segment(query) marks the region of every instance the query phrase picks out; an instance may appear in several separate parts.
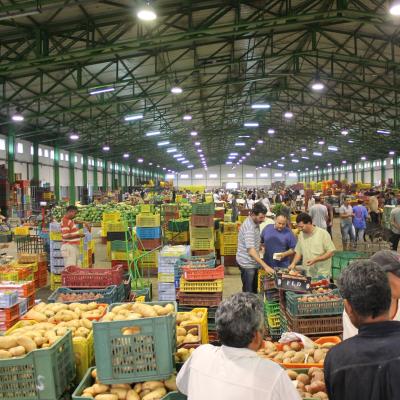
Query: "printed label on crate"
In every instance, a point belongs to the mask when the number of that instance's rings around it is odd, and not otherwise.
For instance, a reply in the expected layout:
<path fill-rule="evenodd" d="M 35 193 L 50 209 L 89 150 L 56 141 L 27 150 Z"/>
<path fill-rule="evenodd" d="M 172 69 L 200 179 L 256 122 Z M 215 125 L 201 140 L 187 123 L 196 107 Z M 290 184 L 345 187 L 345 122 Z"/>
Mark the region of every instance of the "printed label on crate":
<path fill-rule="evenodd" d="M 294 291 L 305 292 L 309 290 L 311 286 L 311 277 L 305 277 L 301 279 L 298 278 L 300 277 L 294 277 L 296 276 L 291 277 L 288 275 L 278 275 L 276 278 L 276 284 L 278 288 L 285 290 L 290 290 Z"/>

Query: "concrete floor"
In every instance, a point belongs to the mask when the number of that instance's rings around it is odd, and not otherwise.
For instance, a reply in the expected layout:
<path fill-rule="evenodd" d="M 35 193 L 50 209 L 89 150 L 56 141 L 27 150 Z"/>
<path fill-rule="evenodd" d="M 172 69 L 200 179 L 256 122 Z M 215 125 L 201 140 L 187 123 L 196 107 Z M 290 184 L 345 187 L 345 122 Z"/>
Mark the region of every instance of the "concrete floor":
<path fill-rule="evenodd" d="M 225 273 L 223 297 L 227 297 L 237 292 L 241 291 L 241 283 L 239 271 L 236 267 L 227 267 Z M 106 257 L 106 246 L 101 243 L 100 234 L 100 228 L 93 228 L 93 236 L 96 242 L 95 255 L 95 265 L 99 268 L 110 268 L 110 263 Z M 335 245 L 338 250 L 342 250 L 341 236 L 340 232 L 339 219 L 335 217 L 334 221 L 333 232 L 333 240 Z M 46 301 L 51 292 L 49 287 L 40 289 L 37 293 L 37 298 Z M 0 250 L 0 252 L 5 252 L 10 255 L 16 256 L 16 247 L 15 243 L 10 243 L 7 249 Z M 157 279 L 156 277 L 150 278 L 153 288 L 153 298 L 157 300 Z"/>

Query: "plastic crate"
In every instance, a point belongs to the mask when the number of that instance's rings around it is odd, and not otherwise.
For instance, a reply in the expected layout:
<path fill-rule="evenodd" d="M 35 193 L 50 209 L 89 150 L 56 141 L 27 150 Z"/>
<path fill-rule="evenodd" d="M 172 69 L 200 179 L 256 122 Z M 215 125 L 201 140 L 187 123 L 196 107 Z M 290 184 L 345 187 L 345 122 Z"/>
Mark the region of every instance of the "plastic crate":
<path fill-rule="evenodd" d="M 280 313 L 280 303 L 278 302 L 270 302 L 266 301 L 264 304 L 264 311 L 267 316 L 271 315 L 275 315 Z"/>
<path fill-rule="evenodd" d="M 191 293 L 179 292 L 179 305 L 193 306 L 214 307 L 218 306 L 222 299 L 222 292 L 208 293 Z"/>
<path fill-rule="evenodd" d="M 128 230 L 128 226 L 127 222 L 122 221 L 118 222 L 112 221 L 111 221 L 104 222 L 103 227 L 103 228 L 107 233 L 116 232 L 125 232 Z"/>
<path fill-rule="evenodd" d="M 161 206 L 161 210 L 163 214 L 173 214 L 179 212 L 179 205 L 177 204 L 162 204 Z"/>
<path fill-rule="evenodd" d="M 138 214 L 136 217 L 136 226 L 139 227 L 159 227 L 160 225 L 160 214 L 153 214 L 155 215 L 147 214 Z"/>
<path fill-rule="evenodd" d="M 158 239 L 144 239 L 138 240 L 138 246 L 139 250 L 151 250 L 161 247 L 161 240 L 160 238 Z"/>
<path fill-rule="evenodd" d="M 12 307 L 16 305 L 18 301 L 18 293 L 15 291 L 3 291 L 5 292 L 0 292 L 0 308 L 7 308 Z"/>
<path fill-rule="evenodd" d="M 30 232 L 29 230 L 29 226 L 22 226 L 20 227 L 15 227 L 13 230 L 14 235 L 19 236 L 28 236 Z"/>
<path fill-rule="evenodd" d="M 0 280 L 3 281 L 23 281 L 32 280 L 33 278 L 33 273 L 32 269 L 28 268 L 15 268 L 11 267 L 3 268 L 0 267 Z"/>
<path fill-rule="evenodd" d="M 195 238 L 191 237 L 190 244 L 192 251 L 201 250 L 210 250 L 210 251 L 214 249 L 214 238 Z"/>
<path fill-rule="evenodd" d="M 73 338 L 73 349 L 75 358 L 76 370 L 76 382 L 79 382 L 85 375 L 89 367 L 91 367 L 94 363 L 94 339 L 93 332 L 92 330 L 86 338 L 79 337 Z"/>
<path fill-rule="evenodd" d="M 155 250 L 157 251 L 149 252 L 141 252 L 140 255 L 139 262 L 139 266 L 152 266 L 157 267 L 158 265 L 159 251 Z"/>
<path fill-rule="evenodd" d="M 52 241 L 62 241 L 62 233 L 60 232 L 50 232 L 49 237 L 51 242 Z"/>
<path fill-rule="evenodd" d="M 175 315 L 171 315 L 127 321 L 95 322 L 93 327 L 98 380 L 106 384 L 139 382 L 149 380 L 162 380 L 167 379 L 172 375 L 174 367 L 173 354 L 176 349 Z M 123 335 L 123 329 L 128 327 L 136 329 L 137 333 L 129 335 Z M 147 304 L 158 304 L 163 306 L 169 302 L 156 302 Z M 112 310 L 113 304 L 108 310 Z"/>
<path fill-rule="evenodd" d="M 211 281 L 186 281 L 183 277 L 180 280 L 180 292 L 190 292 L 194 293 L 203 292 L 223 292 L 223 281 L 222 279 Z"/>
<path fill-rule="evenodd" d="M 192 214 L 197 215 L 203 215 L 207 216 L 209 215 L 213 216 L 215 211 L 214 203 L 196 203 L 192 204 Z"/>
<path fill-rule="evenodd" d="M 268 315 L 267 318 L 268 326 L 271 328 L 276 329 L 280 327 L 281 323 L 280 319 L 280 315 L 278 314 L 276 315 Z"/>
<path fill-rule="evenodd" d="M 237 244 L 230 246 L 225 245 L 224 247 L 220 247 L 220 252 L 221 256 L 229 255 L 232 256 L 236 255 L 237 251 Z"/>
<path fill-rule="evenodd" d="M 30 281 L 26 282 L 0 282 L 0 290 L 8 290 L 17 291 L 18 295 L 18 297 L 28 297 L 34 294 L 35 292 L 35 288 L 34 281 Z"/>
<path fill-rule="evenodd" d="M 286 309 L 293 317 L 301 316 L 336 315 L 340 315 L 343 313 L 344 305 L 338 289 L 334 289 L 331 293 L 315 294 L 298 294 L 288 291 L 286 293 Z M 320 298 L 331 295 L 335 295 L 341 298 L 331 300 L 315 301 L 309 302 L 299 301 L 304 298 Z"/>
<path fill-rule="evenodd" d="M 180 232 L 173 232 L 168 230 L 164 232 L 164 236 L 165 238 L 168 242 L 179 243 L 187 243 L 189 240 L 189 233 L 188 231 Z"/>
<path fill-rule="evenodd" d="M 215 266 L 215 252 L 211 251 L 209 251 L 206 255 L 198 256 L 180 256 L 179 258 L 179 262 L 186 265 L 193 267 L 203 265 L 208 265 L 206 266 L 211 267 Z"/>
<path fill-rule="evenodd" d="M 184 232 L 189 230 L 189 219 L 169 219 L 168 222 L 168 230 L 172 231 L 173 232 Z"/>
<path fill-rule="evenodd" d="M 136 230 L 137 237 L 141 239 L 157 239 L 161 237 L 161 229 L 160 227 L 150 228 L 141 227 L 137 227 Z"/>
<path fill-rule="evenodd" d="M 100 269 L 102 268 L 94 269 L 95 268 L 85 269 L 72 266 L 65 268 L 62 273 L 62 286 L 70 288 L 104 288 L 113 285 L 120 285 L 123 279 L 123 267 L 117 267 L 113 269 Z"/>
<path fill-rule="evenodd" d="M 219 229 L 221 233 L 226 234 L 238 234 L 238 224 L 234 222 L 222 222 L 224 223 L 220 223 L 220 227 Z"/>
<path fill-rule="evenodd" d="M 214 228 L 212 227 L 191 227 L 190 230 L 190 234 L 191 238 L 202 239 L 213 239 L 214 237 Z"/>
<path fill-rule="evenodd" d="M 291 316 L 290 314 L 286 314 L 287 321 L 288 325 L 288 329 L 291 331 L 300 333 L 306 335 L 324 335 L 337 334 L 343 331 L 342 315 L 336 316 L 310 317 L 306 317 L 300 318 Z"/>
<path fill-rule="evenodd" d="M 168 394 L 164 396 L 161 400 L 187 400 L 187 396 L 179 392 L 169 392 Z"/>
<path fill-rule="evenodd" d="M 116 212 L 103 212 L 102 217 L 102 221 L 105 222 L 118 222 L 120 219 L 121 215 L 119 211 L 114 211 Z"/>
<path fill-rule="evenodd" d="M 267 290 L 276 289 L 276 286 L 274 277 L 270 277 L 266 275 L 265 271 L 261 268 L 258 272 L 258 292 L 261 292 Z"/>
<path fill-rule="evenodd" d="M 202 308 L 195 308 L 190 310 L 190 312 L 201 313 L 203 314 L 201 318 L 200 326 L 201 330 L 201 343 L 206 345 L 209 341 L 208 334 L 208 309 L 204 307 Z"/>
<path fill-rule="evenodd" d="M 224 279 L 224 267 L 225 266 L 221 265 L 215 268 L 193 268 L 182 266 L 182 275 L 185 280 L 190 281 L 212 280 L 219 279 Z"/>
<path fill-rule="evenodd" d="M 206 216 L 200 215 L 192 215 L 191 218 L 190 223 L 192 227 L 213 227 L 214 225 L 214 220 L 212 215 L 204 215 Z"/>
<path fill-rule="evenodd" d="M 7 322 L 12 321 L 19 318 L 19 306 L 20 305 L 16 304 L 12 306 L 7 308 L 1 308 L 0 311 L 0 321 L 3 322 Z"/>
<path fill-rule="evenodd" d="M 94 289 L 96 288 L 82 290 L 78 289 L 72 289 L 61 287 L 57 289 L 49 296 L 47 300 L 49 303 L 60 302 L 67 304 L 76 303 L 76 301 L 62 301 L 58 298 L 60 294 L 69 294 L 90 293 L 99 294 L 103 296 L 97 299 L 81 300 L 78 302 L 83 303 L 89 303 L 94 302 L 102 304 L 104 303 L 111 304 L 115 302 L 120 301 L 120 292 L 118 292 L 116 285 L 113 285 L 103 289 Z"/>
<path fill-rule="evenodd" d="M 158 275 L 158 282 L 163 283 L 174 283 L 175 279 L 175 274 L 173 273 L 165 273 L 159 272 Z"/>
<path fill-rule="evenodd" d="M 47 400 L 54 399 L 59 399 L 63 393 L 69 390 L 72 386 L 72 382 L 75 376 L 75 363 L 74 358 L 71 332 L 67 332 L 63 337 L 48 348 L 40 349 L 32 351 L 25 356 L 9 359 L 4 359 L 0 360 L 0 398 L 6 399 Z"/>
<path fill-rule="evenodd" d="M 342 252 L 337 251 L 332 258 L 332 265 L 331 269 L 332 273 L 332 278 L 335 282 L 338 279 L 341 273 L 348 265 L 352 261 L 359 259 L 365 259 L 369 258 L 368 254 L 360 252 L 352 251 L 340 251 Z"/>
<path fill-rule="evenodd" d="M 236 246 L 237 248 L 238 240 L 238 234 L 225 234 L 225 233 L 220 235 L 220 246 L 221 248 L 227 246 Z"/>

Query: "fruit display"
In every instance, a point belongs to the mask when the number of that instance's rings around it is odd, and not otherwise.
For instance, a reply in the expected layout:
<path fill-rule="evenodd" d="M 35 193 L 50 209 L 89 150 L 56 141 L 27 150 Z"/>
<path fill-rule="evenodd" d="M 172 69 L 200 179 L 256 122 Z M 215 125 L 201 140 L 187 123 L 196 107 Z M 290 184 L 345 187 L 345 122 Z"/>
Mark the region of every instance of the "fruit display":
<path fill-rule="evenodd" d="M 270 359 L 275 362 L 283 364 L 323 364 L 328 351 L 338 343 L 326 342 L 322 344 L 313 343 L 315 348 L 305 349 L 302 343 L 295 341 L 287 344 L 275 343 L 267 340 L 264 344 L 263 348 L 258 351 L 258 354 L 263 357 Z"/>
<path fill-rule="evenodd" d="M 44 322 L 16 329 L 6 336 L 0 336 L 0 359 L 4 359 L 23 356 L 34 350 L 47 348 L 53 345 L 53 344 L 67 333 L 67 329 L 63 330 L 59 330 L 55 324 Z"/>
<path fill-rule="evenodd" d="M 194 346 L 189 348 L 183 347 L 179 348 L 175 354 L 175 362 L 179 362 L 182 363 L 186 362 L 196 348 Z"/>
<path fill-rule="evenodd" d="M 201 325 L 203 314 L 202 312 L 193 311 L 189 312 L 181 312 L 177 313 L 176 320 L 176 331 L 177 345 L 179 346 L 187 344 L 201 343 Z"/>
<path fill-rule="evenodd" d="M 181 218 L 186 219 L 184 218 L 189 218 L 192 213 L 192 208 L 190 204 L 181 204 L 179 209 Z"/>
<path fill-rule="evenodd" d="M 107 312 L 101 320 L 103 322 L 117 321 L 130 320 L 135 320 L 143 318 L 163 316 L 168 315 L 175 312 L 175 308 L 173 304 L 166 304 L 165 306 L 144 304 L 145 303 L 134 302 L 136 303 L 126 303 L 114 306 L 109 312 Z"/>
<path fill-rule="evenodd" d="M 62 293 L 57 297 L 57 301 L 64 302 L 78 302 L 86 300 L 95 300 L 103 298 L 102 294 L 90 292 L 86 292 L 84 293 Z"/>
<path fill-rule="evenodd" d="M 328 396 L 326 392 L 325 382 L 324 377 L 324 371 L 320 368 L 314 367 L 307 370 L 300 370 L 296 371 L 290 369 L 286 371 L 289 377 L 294 383 L 302 399 L 311 399 L 328 400 Z"/>
<path fill-rule="evenodd" d="M 172 376 L 168 380 L 162 381 L 147 381 L 142 383 L 122 384 L 114 384 L 110 385 L 102 384 L 97 378 L 97 372 L 94 368 L 91 373 L 92 377 L 95 381 L 93 385 L 85 388 L 80 395 L 83 398 L 92 398 L 96 400 L 160 400 L 170 391 L 177 391 L 176 380 L 176 376 Z"/>
<path fill-rule="evenodd" d="M 297 299 L 298 302 L 319 302 L 332 301 L 341 300 L 342 299 L 340 295 L 333 293 L 330 291 L 324 292 L 327 293 L 323 295 L 322 296 L 320 291 L 318 290 L 316 294 L 318 294 L 318 296 L 309 295 L 305 295 L 298 298 Z"/>

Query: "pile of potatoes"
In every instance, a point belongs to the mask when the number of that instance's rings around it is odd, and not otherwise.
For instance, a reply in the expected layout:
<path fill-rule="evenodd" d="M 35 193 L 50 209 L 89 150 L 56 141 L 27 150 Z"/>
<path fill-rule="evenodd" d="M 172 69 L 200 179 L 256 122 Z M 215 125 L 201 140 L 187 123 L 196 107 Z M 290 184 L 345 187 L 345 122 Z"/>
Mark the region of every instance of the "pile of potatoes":
<path fill-rule="evenodd" d="M 135 320 L 145 318 L 163 316 L 176 312 L 173 304 L 166 304 L 165 306 L 155 305 L 151 305 L 143 303 L 137 302 L 131 303 L 125 303 L 114 307 L 100 320 L 104 322 L 114 321 Z"/>
<path fill-rule="evenodd" d="M 190 311 L 192 312 L 183 312 L 177 313 L 176 320 L 177 325 L 176 329 L 177 339 L 177 346 L 189 344 L 201 343 L 201 320 L 203 316 L 203 312 Z"/>
<path fill-rule="evenodd" d="M 68 329 L 72 331 L 73 338 L 87 338 L 92 329 L 92 321 L 87 318 L 99 318 L 105 313 L 105 306 L 94 303 L 85 304 L 81 303 L 72 303 L 68 305 L 61 303 L 52 303 L 48 304 L 44 303 L 40 303 L 27 312 L 25 317 L 40 322 L 48 322 L 57 325 L 57 333 L 62 336 Z"/>
<path fill-rule="evenodd" d="M 54 324 L 45 322 L 22 327 L 15 330 L 6 336 L 0 336 L 0 359 L 4 359 L 23 356 L 34 350 L 47 348 L 53 345 L 55 342 L 63 337 L 66 332 L 60 332 Z"/>
<path fill-rule="evenodd" d="M 183 347 L 176 350 L 178 351 L 175 354 L 175 362 L 182 363 L 186 362 L 189 358 L 195 349 L 195 347 L 190 348 L 188 349 Z"/>
<path fill-rule="evenodd" d="M 322 369 L 313 367 L 308 370 L 307 374 L 303 373 L 298 373 L 292 370 L 287 370 L 288 375 L 292 381 L 295 381 L 296 387 L 299 392 L 300 396 L 303 398 L 311 399 L 328 400 L 328 396 L 326 392 L 324 377 L 324 373 Z"/>
<path fill-rule="evenodd" d="M 270 359 L 278 363 L 291 364 L 289 363 L 297 364 L 301 363 L 312 364 L 323 364 L 327 353 L 332 347 L 336 345 L 335 343 L 328 342 L 321 345 L 315 344 L 314 348 L 310 349 L 304 349 L 301 342 L 293 342 L 283 345 L 282 350 L 279 350 L 276 344 L 270 341 L 266 341 L 264 347 L 258 351 L 259 355 Z"/>
<path fill-rule="evenodd" d="M 106 385 L 98 381 L 96 368 L 92 372 L 92 376 L 95 380 L 95 383 L 91 386 L 84 389 L 81 395 L 83 397 L 92 398 L 96 400 L 160 400 L 166 395 L 168 391 L 177 391 L 176 380 L 176 376 L 172 376 L 170 379 L 163 381 L 151 381 L 133 384 L 118 384 Z"/>

